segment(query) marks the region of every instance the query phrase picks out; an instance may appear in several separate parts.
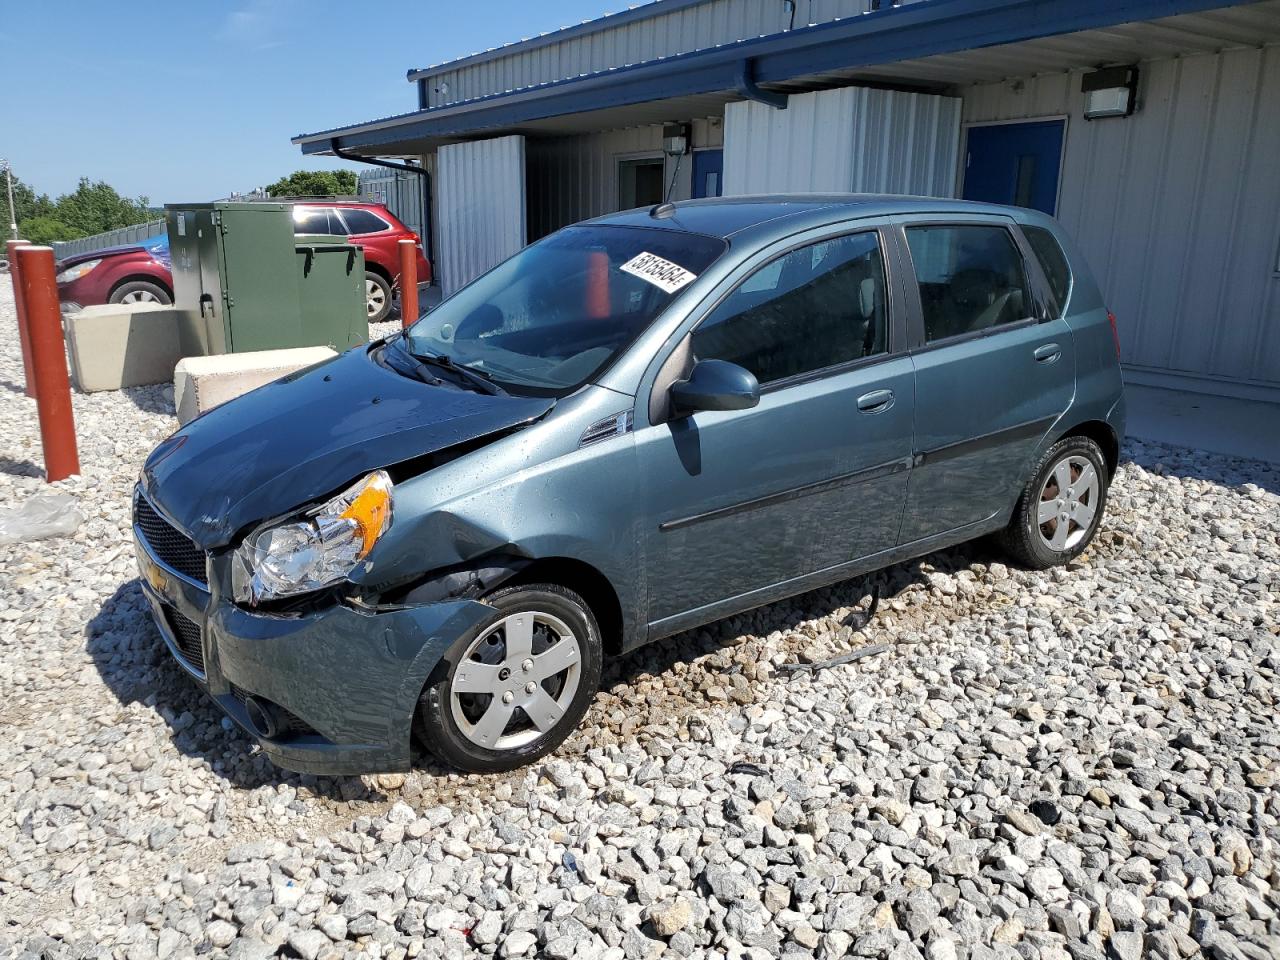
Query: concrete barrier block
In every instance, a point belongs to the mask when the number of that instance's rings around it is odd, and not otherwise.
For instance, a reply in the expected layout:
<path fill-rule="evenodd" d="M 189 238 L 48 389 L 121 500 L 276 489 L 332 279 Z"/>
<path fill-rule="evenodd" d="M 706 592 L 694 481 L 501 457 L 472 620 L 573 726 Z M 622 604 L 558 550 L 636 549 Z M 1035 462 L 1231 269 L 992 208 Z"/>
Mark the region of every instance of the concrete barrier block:
<path fill-rule="evenodd" d="M 73 383 L 83 392 L 115 390 L 125 387 L 168 382 L 174 366 L 182 356 L 179 338 L 180 310 L 157 304 L 94 305 L 63 317 Z"/>
<path fill-rule="evenodd" d="M 327 346 L 310 347 L 185 358 L 177 363 L 174 373 L 174 389 L 178 420 L 183 424 L 221 404 L 297 370 L 335 356 L 337 352 Z"/>

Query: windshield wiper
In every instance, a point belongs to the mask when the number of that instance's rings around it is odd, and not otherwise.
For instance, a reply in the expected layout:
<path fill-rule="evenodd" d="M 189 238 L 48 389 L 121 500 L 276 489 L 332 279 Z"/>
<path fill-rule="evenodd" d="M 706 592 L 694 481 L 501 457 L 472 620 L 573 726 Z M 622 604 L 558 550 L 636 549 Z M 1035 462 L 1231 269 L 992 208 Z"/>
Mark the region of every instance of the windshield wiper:
<path fill-rule="evenodd" d="M 425 364 L 430 364 L 457 374 L 482 392 L 492 395 L 505 395 L 505 391 L 493 381 L 491 376 L 483 371 L 458 363 L 445 353 L 426 353 L 420 354 L 412 351 L 406 343 L 404 350 L 414 359 Z"/>
<path fill-rule="evenodd" d="M 393 351 L 388 351 L 389 343 L 382 348 L 376 358 L 378 362 L 393 369 L 402 374 L 411 377 L 429 385 L 442 385 L 445 381 L 434 375 L 425 363 L 402 347 Z"/>

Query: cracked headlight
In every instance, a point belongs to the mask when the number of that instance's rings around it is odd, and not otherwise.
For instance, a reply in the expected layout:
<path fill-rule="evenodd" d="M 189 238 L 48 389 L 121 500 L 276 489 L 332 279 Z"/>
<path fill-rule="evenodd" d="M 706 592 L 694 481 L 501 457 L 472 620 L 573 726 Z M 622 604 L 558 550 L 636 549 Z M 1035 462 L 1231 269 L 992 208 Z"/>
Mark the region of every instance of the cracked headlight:
<path fill-rule="evenodd" d="M 365 557 L 393 522 L 393 485 L 386 471 L 374 471 L 322 506 L 309 512 L 304 519 L 289 522 L 251 534 L 235 553 L 232 563 L 232 592 L 238 602 L 254 605 L 261 601 L 306 593 L 337 583 L 346 578 Z"/>

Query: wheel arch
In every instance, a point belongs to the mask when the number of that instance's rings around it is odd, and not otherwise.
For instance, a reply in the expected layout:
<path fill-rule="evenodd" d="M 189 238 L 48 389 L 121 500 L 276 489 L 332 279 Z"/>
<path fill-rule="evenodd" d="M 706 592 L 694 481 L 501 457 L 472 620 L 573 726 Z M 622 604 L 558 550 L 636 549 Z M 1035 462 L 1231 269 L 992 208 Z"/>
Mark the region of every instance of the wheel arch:
<path fill-rule="evenodd" d="M 574 591 L 586 602 L 597 620 L 605 653 L 610 656 L 618 655 L 623 650 L 623 620 L 621 604 L 617 593 L 609 579 L 595 567 L 581 560 L 565 557 L 548 557 L 533 560 L 502 586 L 552 583 Z"/>
<path fill-rule="evenodd" d="M 124 285 L 135 282 L 145 282 L 156 286 L 164 290 L 172 301 L 174 296 L 172 285 L 153 275 L 144 273 L 142 274 L 128 274 L 117 280 L 112 284 L 108 292 L 108 300 Z"/>
<path fill-rule="evenodd" d="M 1077 436 L 1093 440 L 1103 452 L 1108 472 L 1108 480 L 1114 477 L 1119 464 L 1119 440 L 1113 428 L 1103 420 L 1088 420 L 1077 424 L 1064 431 L 1054 440 L 1057 442 L 1068 437 Z"/>

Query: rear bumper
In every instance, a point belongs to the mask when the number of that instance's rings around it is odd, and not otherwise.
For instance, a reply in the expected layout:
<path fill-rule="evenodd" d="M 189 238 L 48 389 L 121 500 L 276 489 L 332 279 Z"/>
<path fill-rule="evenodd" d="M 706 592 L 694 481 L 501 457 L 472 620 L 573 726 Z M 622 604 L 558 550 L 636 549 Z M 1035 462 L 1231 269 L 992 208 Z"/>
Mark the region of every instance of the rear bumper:
<path fill-rule="evenodd" d="M 452 641 L 490 616 L 493 609 L 477 601 L 455 600 L 375 612 L 337 605 L 300 616 L 265 615 L 244 610 L 212 591 L 177 574 L 160 564 L 135 532 L 143 586 L 160 633 L 178 661 L 234 721 L 256 739 L 273 762 L 289 770 L 321 775 L 349 775 L 409 770 L 412 722 L 421 689 Z M 250 721 L 243 700 L 251 696 L 283 709 L 295 721 L 287 732 L 274 738 L 264 737 Z"/>

